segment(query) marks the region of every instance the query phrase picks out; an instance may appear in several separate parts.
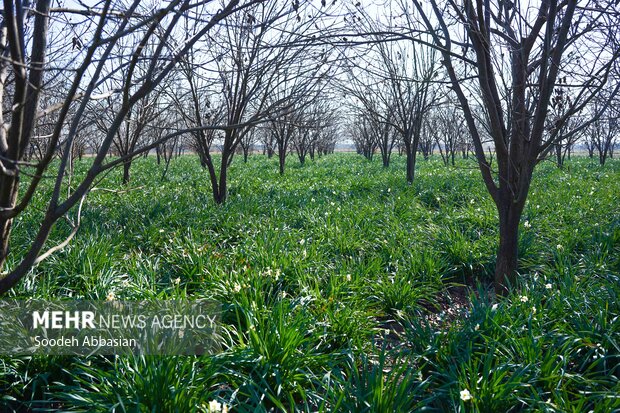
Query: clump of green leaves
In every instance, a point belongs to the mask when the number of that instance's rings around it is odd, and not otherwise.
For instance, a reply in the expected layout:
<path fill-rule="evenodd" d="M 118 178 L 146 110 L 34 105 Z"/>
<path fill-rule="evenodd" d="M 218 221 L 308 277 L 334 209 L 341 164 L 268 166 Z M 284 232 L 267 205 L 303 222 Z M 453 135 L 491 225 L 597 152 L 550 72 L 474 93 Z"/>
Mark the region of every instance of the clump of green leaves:
<path fill-rule="evenodd" d="M 583 157 L 571 160 L 563 170 L 545 163 L 536 171 L 521 228 L 521 282 L 510 296 L 495 302 L 483 287 L 492 277 L 497 236 L 497 215 L 471 160 L 461 160 L 456 168 L 445 168 L 437 158 L 419 162 L 414 185 L 405 184 L 403 159 L 396 157 L 390 169 L 349 154 L 336 154 L 278 174 L 276 160 L 259 156 L 232 165 L 229 202 L 222 206 L 213 205 L 207 176 L 193 156 L 174 159 L 164 182 L 153 158 L 135 160 L 132 191 L 119 195 L 109 191 L 93 191 L 85 205 L 82 229 L 69 247 L 39 265 L 13 292 L 15 297 L 105 299 L 111 292 L 116 299 L 212 298 L 222 303 L 223 353 L 204 357 L 28 358 L 0 358 L 0 410 L 127 411 L 172 412 L 206 411 L 211 400 L 231 407 L 232 411 L 491 411 L 606 412 L 620 409 L 620 205 L 620 162 L 609 162 L 603 169 Z M 24 252 L 39 216 L 32 211 L 15 222 L 16 256 Z M 465 306 L 456 311 L 445 292 L 454 285 L 482 286 L 471 290 Z M 70 229 L 60 224 L 51 235 L 50 244 L 64 238 Z M 113 190 L 120 180 L 116 170 L 99 185 Z M 76 174 L 85 172 L 77 162 Z"/>

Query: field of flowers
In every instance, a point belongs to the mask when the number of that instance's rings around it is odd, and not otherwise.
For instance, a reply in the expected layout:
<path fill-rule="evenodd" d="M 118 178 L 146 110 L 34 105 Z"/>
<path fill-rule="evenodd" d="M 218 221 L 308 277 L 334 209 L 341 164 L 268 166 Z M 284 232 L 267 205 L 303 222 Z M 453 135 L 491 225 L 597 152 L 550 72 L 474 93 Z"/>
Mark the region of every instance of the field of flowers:
<path fill-rule="evenodd" d="M 471 412 L 605 412 L 620 411 L 620 162 L 614 160 L 602 168 L 588 158 L 572 159 L 560 170 L 550 162 L 538 167 L 522 222 L 520 241 L 522 283 L 508 297 L 495 300 L 486 291 L 492 277 L 497 236 L 497 214 L 473 162 L 462 160 L 457 168 L 446 168 L 439 159 L 420 160 L 414 185 L 408 186 L 404 177 L 404 159 L 396 158 L 388 169 L 352 154 L 335 154 L 301 166 L 292 163 L 281 177 L 275 160 L 253 155 L 246 165 L 238 158 L 232 166 L 229 202 L 221 207 L 212 202 L 207 174 L 191 156 L 173 160 L 167 178 L 160 180 L 162 169 L 151 158 L 136 160 L 129 192 L 119 193 L 120 172 L 111 173 L 87 199 L 80 231 L 69 247 L 45 261 L 10 294 L 15 297 L 141 300 L 208 297 L 222 303 L 223 352 L 207 357 L 42 357 L 0 358 L 0 411 L 233 412 L 281 411 L 356 412 L 464 411 Z M 13 248 L 17 256 L 34 233 L 37 211 L 15 223 L 19 240 Z M 70 230 L 60 224 L 50 242 L 62 240 Z"/>

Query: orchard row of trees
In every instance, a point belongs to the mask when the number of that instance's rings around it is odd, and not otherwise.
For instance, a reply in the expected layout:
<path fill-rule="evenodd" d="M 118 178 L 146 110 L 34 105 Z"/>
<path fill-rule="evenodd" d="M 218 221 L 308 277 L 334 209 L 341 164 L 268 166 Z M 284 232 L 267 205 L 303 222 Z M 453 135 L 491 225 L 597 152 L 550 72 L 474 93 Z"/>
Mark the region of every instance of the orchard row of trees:
<path fill-rule="evenodd" d="M 615 101 L 603 111 L 601 116 L 591 119 L 591 114 L 576 116 L 570 120 L 567 132 L 585 123 L 589 125 L 585 128 L 581 128 L 575 133 L 570 134 L 553 145 L 553 151 L 549 154 L 559 167 L 576 152 L 581 152 L 591 158 L 596 158 L 600 165 L 604 165 L 608 159 L 612 158 L 620 143 L 620 102 Z M 455 166 L 457 157 L 467 159 L 473 152 L 473 143 L 468 131 L 465 119 L 460 108 L 453 102 L 443 102 L 431 108 L 424 118 L 418 145 L 418 153 L 426 159 L 433 154 L 438 154 L 446 166 Z M 397 151 L 399 155 L 404 155 L 406 147 L 399 134 L 390 122 L 378 115 L 378 113 L 392 114 L 392 110 L 388 107 L 377 112 L 356 108 L 354 117 L 347 126 L 348 138 L 352 141 L 357 153 L 371 160 L 377 155 L 380 155 L 383 165 L 388 168 L 393 151 Z M 594 102 L 589 109 L 596 114 L 598 102 Z"/>
<path fill-rule="evenodd" d="M 226 203 L 229 168 L 236 153 L 248 154 L 256 141 L 269 156 L 278 154 L 280 173 L 284 173 L 287 154 L 294 151 L 302 164 L 309 157 L 333 151 L 336 139 L 352 139 L 360 152 L 371 158 L 378 151 L 387 167 L 395 147 L 406 157 L 405 180 L 414 182 L 417 153 L 428 156 L 436 149 L 450 165 L 458 154 L 473 157 L 499 214 L 499 239 L 495 285 L 500 293 L 516 281 L 519 223 L 536 165 L 553 154 L 560 164 L 580 140 L 603 162 L 614 153 L 620 83 L 618 68 L 620 11 L 615 3 L 592 0 L 542 0 L 535 5 L 505 0 L 397 0 L 382 6 L 337 0 L 172 0 L 165 3 L 134 0 L 103 0 L 92 7 L 81 3 L 68 7 L 45 0 L 26 2 L 6 0 L 0 23 L 0 91 L 3 107 L 0 122 L 0 259 L 4 274 L 0 279 L 0 293 L 6 292 L 36 264 L 67 244 L 77 231 L 82 203 L 101 175 L 112 168 L 123 167 L 123 183 L 129 182 L 133 158 L 154 151 L 167 167 L 172 157 L 188 148 L 197 154 L 216 203 Z M 27 253 L 9 260 L 13 220 L 31 208 L 31 200 L 52 188 L 44 212 Z M 66 240 L 46 249 L 48 236 L 58 219 L 65 219 L 73 229 Z M 74 158 L 88 152 L 88 172 L 78 180 L 72 173 Z"/>
<path fill-rule="evenodd" d="M 294 151 L 303 165 L 306 158 L 333 152 L 338 132 L 337 113 L 331 100 L 325 93 L 334 70 L 333 51 L 310 45 L 304 38 L 316 35 L 323 12 L 306 4 L 294 4 L 272 1 L 256 1 L 244 9 L 232 14 L 195 42 L 181 56 L 166 77 L 153 86 L 153 90 L 133 104 L 119 124 L 115 124 L 116 116 L 126 103 L 133 89 L 131 79 L 147 76 L 158 55 L 157 32 L 147 39 L 140 33 L 125 36 L 113 46 L 107 62 L 112 70 L 98 84 L 103 93 L 101 99 L 91 99 L 86 103 L 78 133 L 72 138 L 70 147 L 53 139 L 48 129 L 58 121 L 58 113 L 52 112 L 37 119 L 34 124 L 36 133 L 29 142 L 25 158 L 27 162 L 43 160 L 48 150 L 61 157 L 67 149 L 70 161 L 85 154 L 99 153 L 106 136 L 113 130 L 108 154 L 122 158 L 123 184 L 129 184 L 133 157 L 138 151 L 146 154 L 153 150 L 167 167 L 172 155 L 190 151 L 197 154 L 201 165 L 206 170 L 216 203 L 226 202 L 228 169 L 236 153 L 242 153 L 245 160 L 258 143 L 270 157 L 277 152 L 280 162 L 280 172 L 284 173 L 286 156 Z M 182 15 L 171 33 L 167 47 L 179 48 L 187 38 L 198 37 L 203 28 L 196 22 L 214 6 L 209 2 L 197 2 L 192 15 Z M 82 54 L 82 39 L 91 34 L 74 35 L 72 52 L 76 57 Z M 68 89 L 68 73 L 53 74 L 60 77 L 53 90 L 62 92 Z M 43 89 L 41 100 L 54 100 L 53 94 Z M 136 25 L 142 17 L 135 17 Z"/>
<path fill-rule="evenodd" d="M 355 26 L 359 33 L 364 33 L 362 44 L 352 49 L 346 63 L 347 77 L 339 87 L 347 101 L 349 114 L 347 136 L 353 143 L 357 152 L 370 160 L 378 153 L 384 166 L 388 167 L 394 150 L 407 156 L 406 181 L 412 182 L 417 152 L 426 158 L 437 151 L 446 165 L 454 165 L 457 155 L 467 158 L 475 152 L 474 140 L 468 129 L 467 119 L 460 102 L 450 89 L 447 74 L 439 70 L 443 59 L 437 48 L 426 46 L 433 41 L 426 36 L 406 38 L 403 32 L 397 32 L 398 28 L 407 27 L 413 32 L 416 25 L 409 14 L 405 14 L 405 23 L 385 25 L 366 17 L 357 19 Z M 578 149 L 586 152 L 590 158 L 597 157 L 601 165 L 614 155 L 620 132 L 620 99 L 616 94 L 618 79 L 615 71 L 607 86 L 577 108 L 573 105 L 573 99 L 583 99 L 584 90 L 574 83 L 569 84 L 570 71 L 559 76 L 550 100 L 549 111 L 542 132 L 544 139 L 554 141 L 541 154 L 541 158 L 552 156 L 560 167 Z M 487 151 L 493 147 L 493 140 L 490 133 L 488 108 L 476 101 L 469 108 L 472 120 L 479 130 L 480 140 Z"/>

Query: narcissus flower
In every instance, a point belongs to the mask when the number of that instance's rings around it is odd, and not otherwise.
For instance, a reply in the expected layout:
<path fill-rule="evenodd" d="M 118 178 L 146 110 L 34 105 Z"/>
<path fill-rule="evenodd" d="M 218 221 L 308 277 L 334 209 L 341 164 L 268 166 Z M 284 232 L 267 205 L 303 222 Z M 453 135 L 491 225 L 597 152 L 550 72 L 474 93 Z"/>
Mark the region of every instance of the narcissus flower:
<path fill-rule="evenodd" d="M 211 400 L 208 405 L 208 410 L 206 410 L 210 413 L 228 413 L 228 406 L 219 402 L 216 400 Z"/>
<path fill-rule="evenodd" d="M 472 399 L 472 396 L 468 389 L 463 389 L 465 390 L 460 391 L 460 397 L 462 401 L 468 401 Z"/>

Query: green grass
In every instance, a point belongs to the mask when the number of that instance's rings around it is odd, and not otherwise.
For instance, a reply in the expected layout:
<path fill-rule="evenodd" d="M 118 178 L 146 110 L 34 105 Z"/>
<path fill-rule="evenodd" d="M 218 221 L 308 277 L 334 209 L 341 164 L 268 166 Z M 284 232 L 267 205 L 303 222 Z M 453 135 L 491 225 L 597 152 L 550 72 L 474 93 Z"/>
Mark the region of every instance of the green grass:
<path fill-rule="evenodd" d="M 56 357 L 0 358 L 0 411 L 54 410 L 75 411 L 180 412 L 207 411 L 210 400 L 230 405 L 233 412 L 276 411 L 361 411 L 372 412 L 443 411 L 497 412 L 501 411 L 600 412 L 620 411 L 620 163 L 614 161 L 602 168 L 587 159 L 572 159 L 561 171 L 549 162 L 538 167 L 523 218 L 520 240 L 522 282 L 510 296 L 494 304 L 481 289 L 492 279 L 497 235 L 497 214 L 472 161 L 461 161 L 457 168 L 445 168 L 439 159 L 419 162 L 414 185 L 406 185 L 402 157 L 387 169 L 351 154 L 336 154 L 299 167 L 292 161 L 284 176 L 278 176 L 276 160 L 254 155 L 246 166 L 237 159 L 231 170 L 229 202 L 221 207 L 212 202 L 207 175 L 192 156 L 174 160 L 165 181 L 153 159 L 138 159 L 133 167 L 131 192 L 92 191 L 84 208 L 83 225 L 70 246 L 38 266 L 11 294 L 16 297 L 104 299 L 112 291 L 117 299 L 214 298 L 223 304 L 224 352 L 213 356 L 157 358 Z M 34 210 L 16 220 L 13 263 L 32 237 L 41 213 Z M 467 308 L 452 306 L 448 293 L 460 285 L 470 285 Z M 118 190 L 121 171 L 114 171 L 99 186 Z M 53 232 L 50 243 L 63 239 L 69 229 L 61 224 Z M 460 398 L 467 389 L 472 399 Z"/>

